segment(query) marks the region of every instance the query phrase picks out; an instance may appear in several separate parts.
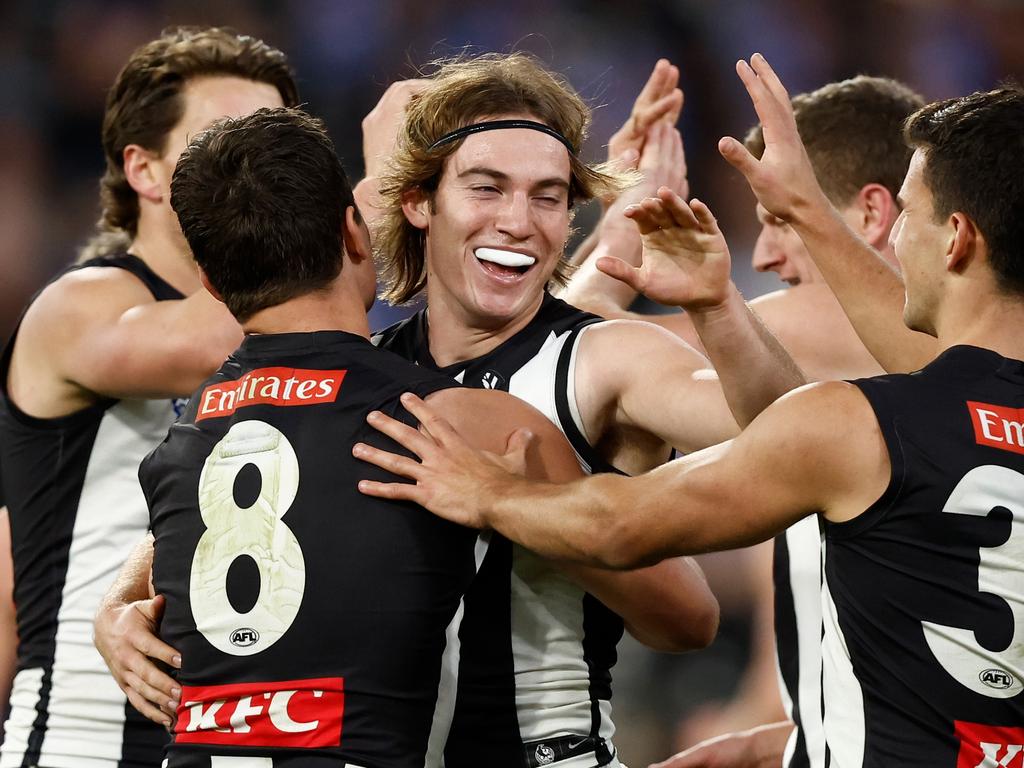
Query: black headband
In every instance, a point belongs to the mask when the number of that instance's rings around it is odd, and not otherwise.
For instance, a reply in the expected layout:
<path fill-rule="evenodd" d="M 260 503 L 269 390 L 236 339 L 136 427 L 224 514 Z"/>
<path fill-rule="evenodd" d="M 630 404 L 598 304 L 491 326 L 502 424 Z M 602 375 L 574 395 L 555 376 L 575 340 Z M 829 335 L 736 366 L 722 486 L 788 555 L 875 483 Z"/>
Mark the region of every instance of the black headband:
<path fill-rule="evenodd" d="M 455 130 L 443 136 L 428 147 L 429 151 L 472 134 L 493 130 L 521 128 L 535 130 L 546 134 L 556 139 L 566 147 L 570 154 L 575 154 L 575 150 L 569 140 L 557 131 L 542 123 L 530 120 L 516 119 L 505 119 L 471 124 Z"/>

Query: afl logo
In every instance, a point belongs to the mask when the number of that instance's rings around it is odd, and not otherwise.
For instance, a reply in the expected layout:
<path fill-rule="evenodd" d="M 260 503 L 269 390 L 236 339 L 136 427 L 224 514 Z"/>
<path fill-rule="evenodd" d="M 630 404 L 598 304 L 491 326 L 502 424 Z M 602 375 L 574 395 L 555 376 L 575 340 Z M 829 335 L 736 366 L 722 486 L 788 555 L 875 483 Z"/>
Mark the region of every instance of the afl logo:
<path fill-rule="evenodd" d="M 229 642 L 236 647 L 249 647 L 257 643 L 259 639 L 259 634 L 255 629 L 249 628 L 239 628 L 230 633 Z"/>
<path fill-rule="evenodd" d="M 1002 669 L 995 668 L 983 670 L 979 675 L 979 678 L 982 683 L 991 688 L 1003 690 L 1010 688 L 1014 683 L 1014 677 Z"/>

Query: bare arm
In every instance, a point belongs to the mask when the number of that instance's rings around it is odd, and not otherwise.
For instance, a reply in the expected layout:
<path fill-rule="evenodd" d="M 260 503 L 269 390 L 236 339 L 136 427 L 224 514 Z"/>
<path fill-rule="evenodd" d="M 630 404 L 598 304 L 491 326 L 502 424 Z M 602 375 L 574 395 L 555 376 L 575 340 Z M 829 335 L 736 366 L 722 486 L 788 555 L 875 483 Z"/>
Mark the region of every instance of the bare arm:
<path fill-rule="evenodd" d="M 30 308 L 18 333 L 8 384 L 15 403 L 33 415 L 47 418 L 66 414 L 94 402 L 97 396 L 150 398 L 188 395 L 221 364 L 242 338 L 241 330 L 224 306 L 202 289 L 184 300 L 156 301 L 141 282 L 125 270 L 110 268 L 88 268 L 66 275 L 47 288 Z"/>
<path fill-rule="evenodd" d="M 687 558 L 676 558 L 653 566 L 627 572 L 615 573 L 569 563 L 559 564 L 566 574 L 622 618 L 628 630 L 639 641 L 657 650 L 672 652 L 686 651 L 707 646 L 715 636 L 718 623 L 718 605 L 698 566 Z M 559 430 L 543 415 L 525 403 L 503 392 L 457 389 L 434 393 L 427 400 L 476 447 L 494 452 L 505 452 L 510 436 L 525 427 L 535 436 L 533 442 L 517 461 L 528 477 L 560 483 L 579 478 L 582 474 L 574 453 Z"/>
<path fill-rule="evenodd" d="M 782 768 L 785 747 L 794 726 L 792 722 L 784 721 L 710 739 L 649 768 Z"/>
<path fill-rule="evenodd" d="M 635 568 L 670 556 L 746 546 L 769 538 L 808 514 L 820 512 L 835 522 L 855 518 L 882 494 L 889 480 L 889 457 L 871 407 L 857 388 L 841 381 L 810 385 L 779 400 L 763 412 L 737 439 L 670 463 L 637 478 L 600 475 L 560 485 L 532 482 L 508 473 L 504 457 L 473 452 L 445 421 L 412 397 L 406 404 L 424 424 L 423 434 L 379 415 L 372 423 L 422 458 L 419 462 L 360 445 L 355 455 L 416 481 L 414 485 L 360 482 L 360 490 L 371 495 L 409 499 L 451 520 L 480 527 L 491 527 L 539 554 L 613 568 Z"/>
<path fill-rule="evenodd" d="M 933 338 L 910 330 L 902 324 L 904 290 L 901 279 L 873 248 L 852 232 L 819 187 L 797 130 L 789 95 L 775 73 L 760 54 L 754 54 L 749 65 L 742 61 L 737 64 L 737 71 L 754 105 L 763 128 L 766 150 L 758 161 L 735 138 L 725 137 L 718 144 L 722 155 L 743 174 L 760 202 L 770 213 L 793 226 L 837 297 L 866 347 L 885 369 L 891 371 L 916 370 L 934 358 L 938 345 Z"/>
<path fill-rule="evenodd" d="M 176 681 L 161 670 L 155 660 L 176 668 L 181 668 L 178 652 L 157 638 L 157 626 L 163 610 L 163 597 L 152 595 L 151 576 L 153 557 L 153 537 L 148 535 L 133 551 L 100 604 L 94 623 L 94 643 L 118 684 L 138 711 L 151 720 L 165 726 L 170 725 L 180 696 L 180 689 Z"/>

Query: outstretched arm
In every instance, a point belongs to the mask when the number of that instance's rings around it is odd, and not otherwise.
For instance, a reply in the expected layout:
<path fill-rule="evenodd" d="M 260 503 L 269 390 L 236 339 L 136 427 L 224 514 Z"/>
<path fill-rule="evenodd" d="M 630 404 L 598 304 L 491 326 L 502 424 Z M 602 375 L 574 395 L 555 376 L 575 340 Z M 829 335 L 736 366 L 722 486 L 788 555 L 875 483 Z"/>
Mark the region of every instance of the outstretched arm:
<path fill-rule="evenodd" d="M 416 484 L 394 484 L 360 481 L 359 489 L 370 495 L 411 500 L 450 520 L 479 527 L 491 527 L 539 554 L 617 569 L 638 567 L 670 556 L 745 546 L 768 538 L 805 516 L 820 511 L 834 521 L 855 518 L 881 495 L 889 481 L 889 457 L 871 407 L 857 388 L 841 381 L 811 385 L 784 397 L 765 410 L 736 440 L 690 455 L 635 478 L 599 475 L 566 484 L 534 483 L 509 473 L 505 457 L 473 451 L 450 426 L 419 399 L 404 395 L 403 402 L 421 421 L 421 431 L 374 413 L 369 422 L 420 457 L 419 461 L 356 444 L 354 455 L 412 480 Z"/>
<path fill-rule="evenodd" d="M 794 227 L 838 299 L 864 344 L 887 371 L 909 371 L 918 369 L 935 357 L 938 343 L 931 337 L 909 330 L 902 322 L 904 288 L 901 279 L 873 248 L 852 232 L 825 196 L 818 184 L 798 132 L 789 95 L 776 74 L 761 54 L 755 54 L 748 63 L 744 61 L 737 62 L 737 72 L 750 96 L 763 128 L 765 151 L 759 161 L 735 138 L 725 137 L 719 143 L 720 154 L 744 175 L 762 206 L 772 214 Z"/>
<path fill-rule="evenodd" d="M 792 722 L 784 721 L 761 726 L 742 732 L 728 734 L 707 740 L 664 761 L 651 766 L 649 768 L 782 768 L 785 747 L 794 726 Z"/>

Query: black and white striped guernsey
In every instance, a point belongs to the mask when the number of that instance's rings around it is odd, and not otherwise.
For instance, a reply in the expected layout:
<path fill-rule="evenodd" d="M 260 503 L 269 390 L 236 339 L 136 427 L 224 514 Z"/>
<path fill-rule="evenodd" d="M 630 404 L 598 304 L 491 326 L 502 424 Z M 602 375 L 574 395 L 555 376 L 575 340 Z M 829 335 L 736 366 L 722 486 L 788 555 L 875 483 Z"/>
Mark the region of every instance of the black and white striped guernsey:
<path fill-rule="evenodd" d="M 873 408 L 891 463 L 891 479 L 883 495 L 861 515 L 843 524 L 825 523 L 824 646 L 823 650 L 825 731 L 832 768 L 1020 768 L 1024 753 L 1024 363 L 978 347 L 955 346 L 917 373 L 853 381 Z"/>
<path fill-rule="evenodd" d="M 5 351 L 0 372 L 3 384 L 0 399 L 0 459 L 10 518 L 19 640 L 17 669 L 0 763 L 3 768 L 40 765 L 49 768 L 151 768 L 158 766 L 167 734 L 135 711 L 112 678 L 92 642 L 92 621 L 100 600 L 132 548 L 145 536 L 149 517 L 136 474 L 139 462 L 164 436 L 177 414 L 172 400 L 104 400 L 68 416 L 43 420 L 25 414 L 8 397 L 6 383 L 14 336 Z M 93 259 L 70 269 L 94 267 L 125 269 L 139 278 L 159 301 L 184 298 L 133 255 Z"/>
<path fill-rule="evenodd" d="M 614 730 L 611 715 L 611 672 L 624 626 L 620 618 L 565 577 L 557 567 L 495 534 L 480 573 L 466 597 L 457 705 L 445 755 L 446 768 L 487 765 L 496 768 L 533 768 L 550 764 L 563 768 L 587 768 L 618 764 L 611 740 Z M 492 351 L 476 359 L 438 369 L 428 349 L 427 313 L 423 311 L 375 336 L 375 343 L 432 370 L 441 370 L 467 386 L 508 391 L 540 410 L 566 434 L 585 472 L 614 471 L 589 444 L 576 406 L 574 372 L 579 339 L 598 319 L 546 294 L 541 307 L 527 326 Z"/>
<path fill-rule="evenodd" d="M 822 554 L 820 525 L 817 515 L 802 519 L 775 538 L 774 545 L 774 623 L 781 692 L 787 713 L 796 726 L 789 739 L 784 755 L 783 768 L 825 768 L 825 740 L 823 726 L 821 672 L 822 611 L 821 604 L 822 578 Z"/>

